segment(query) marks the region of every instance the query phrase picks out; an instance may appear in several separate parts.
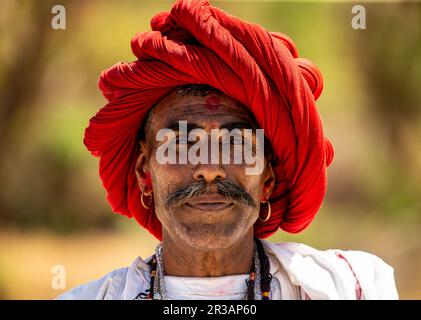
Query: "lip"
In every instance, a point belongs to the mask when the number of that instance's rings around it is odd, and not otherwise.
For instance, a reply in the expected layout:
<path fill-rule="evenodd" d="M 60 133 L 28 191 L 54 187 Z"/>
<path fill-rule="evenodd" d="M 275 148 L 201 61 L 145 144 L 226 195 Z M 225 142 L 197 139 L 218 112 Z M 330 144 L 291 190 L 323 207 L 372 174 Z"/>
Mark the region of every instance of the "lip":
<path fill-rule="evenodd" d="M 218 194 L 207 194 L 196 198 L 190 201 L 186 202 L 186 206 L 201 211 L 221 211 L 230 207 L 234 204 L 226 198 Z"/>

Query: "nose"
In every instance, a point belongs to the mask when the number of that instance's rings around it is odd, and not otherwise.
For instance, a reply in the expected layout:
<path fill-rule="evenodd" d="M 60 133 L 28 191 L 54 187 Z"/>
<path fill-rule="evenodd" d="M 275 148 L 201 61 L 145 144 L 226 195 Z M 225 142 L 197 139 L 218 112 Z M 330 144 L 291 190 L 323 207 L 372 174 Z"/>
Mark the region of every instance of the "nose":
<path fill-rule="evenodd" d="M 217 179 L 222 179 L 220 180 L 226 179 L 226 173 L 223 167 L 219 165 L 215 164 L 201 164 L 196 168 L 194 169 L 193 176 L 194 180 L 198 181 L 203 180 L 208 183 L 209 183 Z"/>

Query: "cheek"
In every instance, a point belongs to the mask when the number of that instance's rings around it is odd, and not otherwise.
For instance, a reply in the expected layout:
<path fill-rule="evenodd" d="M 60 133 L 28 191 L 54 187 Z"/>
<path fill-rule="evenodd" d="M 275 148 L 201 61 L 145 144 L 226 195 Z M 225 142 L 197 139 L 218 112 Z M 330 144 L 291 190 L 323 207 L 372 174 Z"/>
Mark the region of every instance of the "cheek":
<path fill-rule="evenodd" d="M 151 167 L 151 171 L 153 175 L 152 179 L 154 192 L 158 195 L 162 197 L 166 197 L 170 191 L 174 190 L 174 187 L 178 187 L 186 185 L 191 179 L 191 171 L 188 166 L 182 165 L 175 165 L 165 164 L 163 165 L 156 162 Z"/>
<path fill-rule="evenodd" d="M 256 204 L 261 202 L 265 200 L 262 196 L 262 194 L 266 191 L 263 191 L 269 187 L 265 186 L 264 187 L 264 183 L 260 176 L 246 176 L 246 178 L 248 181 L 248 187 L 250 188 L 252 197 L 256 200 Z"/>
<path fill-rule="evenodd" d="M 244 190 L 250 194 L 255 200 L 261 200 L 260 197 L 262 193 L 263 185 L 262 175 L 246 175 L 246 170 L 244 169 L 248 166 L 238 165 L 232 165 L 227 167 L 227 172 L 230 172 L 240 186 L 244 188 Z"/>

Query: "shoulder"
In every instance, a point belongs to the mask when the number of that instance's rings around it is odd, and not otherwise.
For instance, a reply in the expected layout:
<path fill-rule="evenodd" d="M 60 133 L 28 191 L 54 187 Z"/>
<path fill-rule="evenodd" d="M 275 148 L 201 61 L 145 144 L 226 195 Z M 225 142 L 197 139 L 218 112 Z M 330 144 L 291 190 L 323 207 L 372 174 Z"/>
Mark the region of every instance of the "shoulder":
<path fill-rule="evenodd" d="M 120 268 L 113 271 L 98 279 L 76 287 L 64 293 L 56 298 L 58 300 L 119 300 L 134 299 L 140 292 L 144 291 L 149 281 L 149 269 L 145 262 L 139 257 L 128 267 Z"/>
<path fill-rule="evenodd" d="M 121 289 L 125 286 L 125 282 L 128 270 L 128 267 L 115 270 L 98 279 L 76 287 L 64 293 L 55 299 L 60 300 L 106 300 L 113 297 L 119 296 L 121 292 Z"/>
<path fill-rule="evenodd" d="M 317 298 L 336 299 L 398 299 L 398 295 L 394 277 L 394 269 L 380 258 L 373 254 L 361 251 L 346 251 L 337 249 L 323 250 L 319 250 L 311 247 L 304 244 L 288 242 L 284 243 L 274 243 L 267 241 L 263 241 L 266 250 L 277 258 L 289 274 L 292 282 L 313 292 Z"/>
<path fill-rule="evenodd" d="M 381 258 L 373 254 L 367 252 L 350 250 L 349 251 L 335 250 L 328 250 L 329 254 L 334 254 L 348 265 L 350 269 L 355 275 L 356 279 L 360 282 L 364 299 L 399 299 L 394 276 L 394 268 L 388 264 Z"/>

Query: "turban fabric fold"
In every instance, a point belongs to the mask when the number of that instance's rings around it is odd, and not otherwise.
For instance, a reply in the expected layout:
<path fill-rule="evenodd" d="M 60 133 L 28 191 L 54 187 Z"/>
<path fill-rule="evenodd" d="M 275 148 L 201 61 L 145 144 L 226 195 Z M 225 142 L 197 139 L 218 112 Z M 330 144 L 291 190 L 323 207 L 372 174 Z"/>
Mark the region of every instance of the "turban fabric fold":
<path fill-rule="evenodd" d="M 93 155 L 99 158 L 99 173 L 113 211 L 134 218 L 160 240 L 162 236 L 161 223 L 157 218 L 153 206 L 146 210 L 140 203 L 141 192 L 136 180 L 135 165 L 139 149 L 137 134 L 149 109 L 174 87 L 185 84 L 206 84 L 216 88 L 245 105 L 253 114 L 271 144 L 274 154 L 273 168 L 276 178 L 276 185 L 270 199 L 272 210 L 271 218 L 265 223 L 258 221 L 254 225 L 255 236 L 264 239 L 280 229 L 296 234 L 308 226 L 320 208 L 327 189 L 327 179 L 326 170 L 333 158 L 333 147 L 323 133 L 322 122 L 315 103 L 323 88 L 322 76 L 317 67 L 308 60 L 299 58 L 295 45 L 289 37 L 280 33 L 269 32 L 259 25 L 245 22 L 209 5 L 208 1 L 196 1 L 178 0 L 169 12 L 157 14 L 151 21 L 152 31 L 136 33 L 131 42 L 131 48 L 137 60 L 130 63 L 119 63 L 102 72 L 99 83 L 100 88 L 108 102 L 90 121 L 85 131 L 84 144 Z"/>

